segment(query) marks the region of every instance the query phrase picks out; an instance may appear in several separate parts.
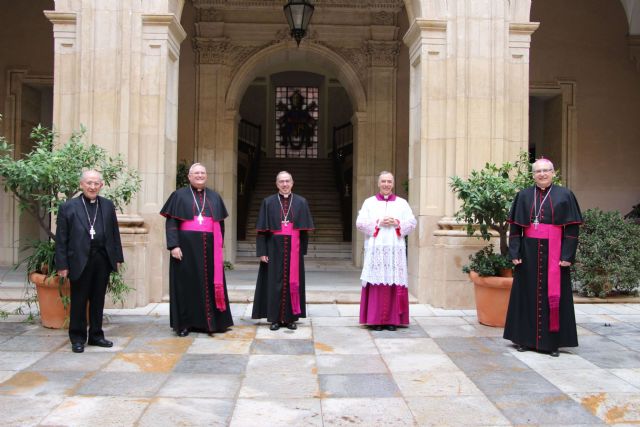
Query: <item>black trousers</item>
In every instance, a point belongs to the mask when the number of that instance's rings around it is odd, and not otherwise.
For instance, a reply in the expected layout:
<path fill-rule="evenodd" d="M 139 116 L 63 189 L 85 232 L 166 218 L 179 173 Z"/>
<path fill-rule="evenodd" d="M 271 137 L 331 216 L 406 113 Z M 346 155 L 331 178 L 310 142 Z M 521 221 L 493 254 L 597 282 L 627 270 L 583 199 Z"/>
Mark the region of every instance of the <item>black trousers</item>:
<path fill-rule="evenodd" d="M 71 304 L 70 313 L 69 336 L 72 343 L 85 343 L 87 339 L 87 301 L 89 304 L 89 331 L 88 336 L 89 340 L 104 338 L 104 333 L 102 329 L 103 313 L 107 283 L 111 270 L 108 258 L 105 251 L 92 249 L 85 267 L 81 275 L 77 280 L 71 281 Z"/>

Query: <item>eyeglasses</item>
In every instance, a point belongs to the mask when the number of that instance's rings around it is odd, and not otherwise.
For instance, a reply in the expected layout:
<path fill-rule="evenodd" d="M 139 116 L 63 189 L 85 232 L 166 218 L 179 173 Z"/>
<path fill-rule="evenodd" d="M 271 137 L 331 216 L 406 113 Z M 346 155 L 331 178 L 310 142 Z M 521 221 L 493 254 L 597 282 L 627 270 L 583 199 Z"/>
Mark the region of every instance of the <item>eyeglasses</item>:
<path fill-rule="evenodd" d="M 549 173 L 554 171 L 554 169 L 538 169 L 540 170 L 535 170 L 534 169 L 533 174 L 540 174 Z"/>

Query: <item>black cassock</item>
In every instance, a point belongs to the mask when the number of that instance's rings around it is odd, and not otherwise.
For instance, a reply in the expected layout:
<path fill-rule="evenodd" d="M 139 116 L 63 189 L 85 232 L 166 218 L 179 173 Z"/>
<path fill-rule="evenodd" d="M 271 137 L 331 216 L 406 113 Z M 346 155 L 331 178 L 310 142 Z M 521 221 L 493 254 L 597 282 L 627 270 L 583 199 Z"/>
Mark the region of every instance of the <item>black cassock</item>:
<path fill-rule="evenodd" d="M 527 227 L 535 227 L 534 220 L 538 211 L 540 224 L 550 224 L 562 227 L 561 251 L 560 260 L 574 263 L 578 241 L 579 225 L 583 222 L 580 209 L 573 193 L 566 188 L 553 185 L 544 190 L 534 187 L 527 188 L 518 193 L 512 205 L 509 218 L 510 225 L 509 254 L 510 259 L 522 259 L 522 263 L 514 268 L 514 276 L 504 332 L 504 338 L 512 341 L 516 344 L 543 351 L 553 351 L 561 347 L 574 347 L 578 345 L 570 272 L 570 267 L 561 267 L 560 280 L 559 327 L 557 332 L 550 331 L 550 314 L 548 294 L 548 270 L 549 240 L 523 236 Z"/>
<path fill-rule="evenodd" d="M 180 222 L 193 220 L 197 218 L 199 211 L 194 200 L 194 194 L 200 208 L 204 205 L 203 217 L 211 217 L 220 224 L 223 237 L 224 235 L 224 220 L 228 215 L 224 204 L 219 194 L 206 188 L 206 202 L 203 193 L 189 187 L 185 187 L 177 190 L 171 194 L 160 213 L 166 220 L 166 234 L 167 246 L 169 250 L 180 246 L 183 256 L 181 261 L 170 256 L 170 325 L 177 332 L 186 329 L 205 332 L 223 331 L 233 324 L 225 280 L 223 271 L 225 308 L 223 312 L 216 307 L 213 279 L 214 269 L 213 257 L 214 233 L 180 230 Z"/>
<path fill-rule="evenodd" d="M 256 286 L 252 315 L 254 319 L 266 318 L 270 322 L 278 322 L 289 323 L 306 316 L 305 303 L 305 280 L 304 257 L 307 251 L 308 241 L 308 231 L 315 229 L 306 199 L 296 194 L 291 193 L 290 209 L 287 219 L 293 223 L 293 228 L 300 231 L 299 274 L 300 314 L 294 314 L 292 309 L 289 282 L 290 276 L 290 259 L 291 237 L 284 235 L 275 235 L 272 231 L 281 231 L 284 216 L 278 193 L 262 200 L 256 226 L 258 232 L 256 240 L 256 256 L 269 256 L 268 264 L 261 261 Z"/>

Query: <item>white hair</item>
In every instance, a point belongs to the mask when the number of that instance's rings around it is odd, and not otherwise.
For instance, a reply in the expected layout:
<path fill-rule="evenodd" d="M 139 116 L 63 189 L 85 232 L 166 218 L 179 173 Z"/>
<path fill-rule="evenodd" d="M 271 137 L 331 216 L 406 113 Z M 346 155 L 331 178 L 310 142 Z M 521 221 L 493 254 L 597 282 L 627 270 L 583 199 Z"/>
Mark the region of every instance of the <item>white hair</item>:
<path fill-rule="evenodd" d="M 551 169 L 554 170 L 554 166 L 552 162 L 548 159 L 544 158 L 539 158 L 534 162 L 532 166 L 532 170 L 535 170 L 535 166 L 540 163 L 545 163 L 549 164 Z"/>
<path fill-rule="evenodd" d="M 206 168 L 203 164 L 199 163 L 195 163 L 190 166 L 188 173 L 191 174 L 193 169 L 198 166 L 201 166 L 205 171 L 206 173 Z"/>

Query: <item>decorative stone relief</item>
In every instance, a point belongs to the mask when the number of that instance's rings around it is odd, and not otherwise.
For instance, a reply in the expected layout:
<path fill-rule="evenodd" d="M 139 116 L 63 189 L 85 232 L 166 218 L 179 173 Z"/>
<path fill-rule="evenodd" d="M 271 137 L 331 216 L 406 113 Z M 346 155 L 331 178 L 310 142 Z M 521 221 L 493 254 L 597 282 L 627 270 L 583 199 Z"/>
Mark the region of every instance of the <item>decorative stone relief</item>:
<path fill-rule="evenodd" d="M 380 11 L 372 13 L 372 25 L 387 25 L 391 26 L 395 25 L 395 14 L 385 11 Z"/>
<path fill-rule="evenodd" d="M 219 22 L 223 20 L 223 16 L 222 12 L 217 9 L 211 8 L 196 8 L 196 22 Z"/>
<path fill-rule="evenodd" d="M 397 59 L 400 48 L 399 41 L 367 41 L 366 47 L 369 58 L 369 64 L 374 67 L 378 66 L 385 67 L 395 67 L 397 64 Z"/>
<path fill-rule="evenodd" d="M 231 67 L 232 69 L 238 66 L 254 53 L 259 50 L 262 46 L 244 46 L 232 43 L 228 38 L 211 39 L 203 38 L 193 38 L 193 46 L 196 53 L 197 63 L 204 64 L 219 64 Z"/>
<path fill-rule="evenodd" d="M 314 4 L 316 7 L 333 8 L 368 9 L 400 9 L 404 5 L 404 0 L 316 0 Z M 195 7 L 210 7 L 214 6 L 223 7 L 229 9 L 244 9 L 252 7 L 269 8 L 281 8 L 284 4 L 283 0 L 192 0 Z"/>

